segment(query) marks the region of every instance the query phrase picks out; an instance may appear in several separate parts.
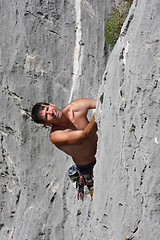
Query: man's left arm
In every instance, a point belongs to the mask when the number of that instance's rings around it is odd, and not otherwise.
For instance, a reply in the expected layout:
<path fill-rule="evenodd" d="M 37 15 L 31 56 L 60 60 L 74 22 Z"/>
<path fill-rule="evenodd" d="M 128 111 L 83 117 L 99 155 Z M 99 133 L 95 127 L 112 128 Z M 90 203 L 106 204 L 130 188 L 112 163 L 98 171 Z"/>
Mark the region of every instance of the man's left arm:
<path fill-rule="evenodd" d="M 85 115 L 86 115 L 89 109 L 95 109 L 96 107 L 97 100 L 95 99 L 82 98 L 74 101 L 77 105 L 78 109 L 78 111 Z M 82 133 L 82 139 L 85 139 L 94 137 L 96 133 L 97 129 L 97 125 L 95 121 L 95 112 L 94 114 L 90 121 L 85 128 Z"/>
<path fill-rule="evenodd" d="M 91 138 L 95 136 L 97 129 L 97 125 L 95 121 L 95 112 L 91 120 L 88 124 L 83 131 L 83 133 L 82 133 L 84 138 Z"/>

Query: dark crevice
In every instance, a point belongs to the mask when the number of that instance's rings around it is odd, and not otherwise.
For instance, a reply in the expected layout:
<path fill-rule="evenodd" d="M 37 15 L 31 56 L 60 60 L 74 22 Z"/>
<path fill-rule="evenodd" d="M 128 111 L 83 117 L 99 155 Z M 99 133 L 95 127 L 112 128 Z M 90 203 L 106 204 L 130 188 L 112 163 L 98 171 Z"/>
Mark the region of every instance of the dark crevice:
<path fill-rule="evenodd" d="M 145 165 L 142 171 L 140 185 L 144 184 L 143 183 L 144 175 L 144 173 L 147 167 L 147 165 Z"/>
<path fill-rule="evenodd" d="M 99 99 L 100 99 L 100 103 L 103 104 L 104 97 L 104 93 L 102 93 Z"/>
<path fill-rule="evenodd" d="M 119 60 L 124 59 L 124 54 L 125 48 L 123 48 L 120 54 L 119 59 Z"/>
<path fill-rule="evenodd" d="M 54 202 L 56 194 L 58 193 L 56 191 L 53 196 L 51 198 L 50 203 L 52 204 Z"/>
<path fill-rule="evenodd" d="M 121 32 L 121 36 L 125 36 L 126 35 L 130 24 L 133 19 L 134 15 L 133 13 L 129 18 L 127 23 L 122 33 Z"/>
<path fill-rule="evenodd" d="M 137 224 L 136 224 L 135 228 L 132 233 L 136 233 L 138 230 L 138 225 L 140 224 L 141 220 L 138 220 Z"/>
<path fill-rule="evenodd" d="M 17 98 L 21 100 L 23 100 L 23 97 L 21 97 L 17 94 L 14 92 L 10 91 L 8 86 L 3 89 L 2 90 L 3 93 L 8 94 L 8 95 L 16 98 L 17 100 Z"/>

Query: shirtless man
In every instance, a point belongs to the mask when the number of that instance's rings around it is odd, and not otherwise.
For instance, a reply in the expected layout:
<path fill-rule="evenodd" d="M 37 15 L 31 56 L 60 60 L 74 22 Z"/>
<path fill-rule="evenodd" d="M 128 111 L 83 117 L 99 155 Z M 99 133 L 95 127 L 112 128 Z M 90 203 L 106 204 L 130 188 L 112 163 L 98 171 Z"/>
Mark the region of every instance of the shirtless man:
<path fill-rule="evenodd" d="M 95 122 L 94 114 L 89 124 L 89 122 L 87 118 L 87 114 L 88 110 L 96 108 L 96 99 L 87 99 L 84 98 L 73 101 L 62 110 L 62 111 L 55 106 L 54 104 L 50 103 L 49 104 L 43 103 L 38 103 L 33 107 L 32 112 L 32 117 L 35 122 L 51 126 L 50 139 L 55 145 L 58 148 L 66 153 L 72 157 L 74 162 L 78 165 L 86 165 L 91 163 L 95 161 L 96 146 L 97 142 L 97 137 L 96 133 L 97 127 Z"/>
<path fill-rule="evenodd" d="M 96 162 L 95 156 L 96 152 L 97 144 L 97 134 L 96 136 L 97 127 L 94 115 L 89 123 L 87 118 L 87 114 L 89 109 L 96 109 L 96 99 L 91 99 L 83 98 L 73 101 L 65 107 L 62 111 L 53 104 L 51 103 L 38 103 L 33 107 L 32 112 L 32 118 L 35 122 L 51 126 L 50 139 L 55 145 L 56 147 L 72 157 L 73 161 L 75 162 L 80 173 L 85 174 L 91 172 Z"/>

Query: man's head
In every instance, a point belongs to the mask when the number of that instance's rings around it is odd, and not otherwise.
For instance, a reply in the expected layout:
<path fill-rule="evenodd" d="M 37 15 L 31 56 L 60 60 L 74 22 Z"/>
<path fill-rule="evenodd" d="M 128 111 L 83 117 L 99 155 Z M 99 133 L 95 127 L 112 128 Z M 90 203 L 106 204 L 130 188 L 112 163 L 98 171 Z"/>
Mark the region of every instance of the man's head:
<path fill-rule="evenodd" d="M 54 124 L 57 120 L 61 119 L 62 115 L 62 111 L 55 106 L 55 105 L 51 103 L 40 102 L 36 104 L 35 104 L 32 110 L 32 119 L 37 123 L 48 125 L 50 125 Z"/>

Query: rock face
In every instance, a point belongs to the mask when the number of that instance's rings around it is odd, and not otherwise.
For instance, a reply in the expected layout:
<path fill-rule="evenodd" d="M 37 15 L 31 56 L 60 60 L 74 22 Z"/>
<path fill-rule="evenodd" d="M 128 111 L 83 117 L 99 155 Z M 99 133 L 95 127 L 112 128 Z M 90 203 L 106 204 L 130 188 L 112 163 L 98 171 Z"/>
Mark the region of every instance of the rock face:
<path fill-rule="evenodd" d="M 0 177 L 1 184 L 0 204 L 0 239 L 7 240 L 51 240 L 72 239 L 76 240 L 97 239 L 119 240 L 132 235 L 138 240 L 145 240 L 160 239 L 160 176 L 159 145 L 160 139 L 159 126 L 160 108 L 159 87 L 160 37 L 159 27 L 160 17 L 160 5 L 159 0 L 134 1 L 123 27 L 119 40 L 109 58 L 104 43 L 104 21 L 111 9 L 113 1 L 106 0 L 95 1 L 54 1 L 15 0 L 11 1 L 1 1 L 1 61 L 0 65 L 1 73 L 0 78 L 1 86 L 1 123 L 0 127 L 1 141 Z M 95 169 L 95 192 L 93 202 L 87 195 L 84 202 L 77 200 L 76 192 L 68 178 L 66 172 L 72 161 L 69 157 L 59 151 L 50 143 L 48 135 L 50 129 L 39 126 L 32 122 L 30 115 L 31 108 L 38 101 L 52 101 L 60 108 L 64 107 L 72 100 L 80 97 L 98 98 L 97 113 L 96 117 L 98 125 L 98 138 L 97 163 Z M 107 58 L 108 62 L 105 71 Z"/>
<path fill-rule="evenodd" d="M 76 198 L 76 192 L 66 175 L 67 170 L 73 162 L 70 158 L 56 149 L 49 140 L 49 129 L 31 122 L 30 113 L 33 105 L 40 101 L 54 102 L 59 108 L 63 108 L 72 100 L 81 97 L 96 98 L 108 56 L 104 39 L 104 20 L 111 8 L 111 0 L 107 1 L 103 0 L 98 2 L 74 0 L 48 0 L 44 1 L 40 0 L 14 0 L 12 1 L 1 1 L 1 61 L 0 66 L 1 72 L 0 76 L 1 88 L 1 114 L 0 123 L 1 145 L 0 173 L 1 189 L 0 200 L 1 206 L 0 211 L 0 239 L 29 240 L 52 239 L 75 239 L 75 233 L 79 237 L 82 233 L 77 228 L 77 212 L 72 209 L 74 205 L 79 208 L 79 203 Z M 73 221 L 75 225 L 71 226 Z"/>
<path fill-rule="evenodd" d="M 99 144 L 97 156 L 98 162 L 96 169 L 96 186 L 94 206 L 96 218 L 99 218 L 99 228 L 103 228 L 101 239 L 122 239 L 126 236 L 133 235 L 137 240 L 160 239 L 160 163 L 159 159 L 160 149 L 160 125 L 159 121 L 160 115 L 160 99 L 159 95 L 160 87 L 160 74 L 159 70 L 160 60 L 160 34 L 157 23 L 160 21 L 160 2 L 156 0 L 154 1 L 134 1 L 128 17 L 122 29 L 121 35 L 109 59 L 106 70 L 104 74 L 103 83 L 99 91 L 99 100 L 97 121 L 99 124 Z"/>

